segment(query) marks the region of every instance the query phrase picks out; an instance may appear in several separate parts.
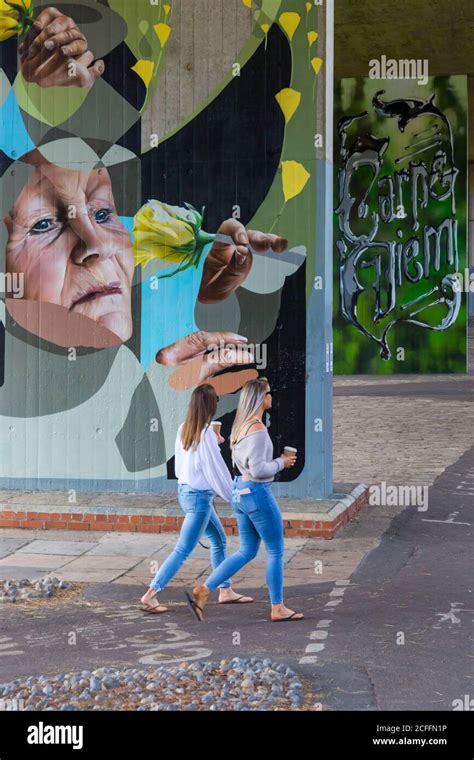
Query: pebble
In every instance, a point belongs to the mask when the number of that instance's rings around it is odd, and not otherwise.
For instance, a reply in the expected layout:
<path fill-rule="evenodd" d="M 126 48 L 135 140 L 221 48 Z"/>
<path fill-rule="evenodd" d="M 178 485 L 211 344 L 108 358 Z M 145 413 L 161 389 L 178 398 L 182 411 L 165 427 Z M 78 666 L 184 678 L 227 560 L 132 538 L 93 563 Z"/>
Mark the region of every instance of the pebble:
<path fill-rule="evenodd" d="M 204 711 L 299 710 L 303 700 L 303 686 L 297 675 L 284 664 L 275 662 L 268 658 L 251 657 L 227 659 L 219 662 L 182 662 L 175 666 L 128 668 L 122 666 L 97 668 L 91 672 L 87 670 L 49 675 L 28 676 L 0 685 L 0 695 L 24 700 L 25 710 L 103 710 Z M 56 589 L 60 584 L 53 584 Z"/>
<path fill-rule="evenodd" d="M 11 603 L 15 603 L 20 599 L 28 599 L 51 598 L 57 594 L 59 590 L 66 590 L 70 588 L 71 584 L 61 581 L 57 577 L 49 578 L 46 577 L 35 581 L 31 581 L 27 579 L 9 579 L 0 583 L 0 602 Z"/>

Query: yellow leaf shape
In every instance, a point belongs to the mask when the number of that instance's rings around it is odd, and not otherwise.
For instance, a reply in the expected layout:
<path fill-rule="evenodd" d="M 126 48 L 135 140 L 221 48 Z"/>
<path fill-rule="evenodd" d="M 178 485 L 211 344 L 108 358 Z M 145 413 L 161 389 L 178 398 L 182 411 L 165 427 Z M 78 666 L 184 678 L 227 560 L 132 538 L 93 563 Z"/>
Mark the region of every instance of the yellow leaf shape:
<path fill-rule="evenodd" d="M 252 4 L 252 0 L 242 0 L 243 3 L 246 7 L 251 8 Z"/>
<path fill-rule="evenodd" d="M 282 180 L 285 202 L 301 193 L 310 177 L 309 173 L 301 163 L 291 160 L 282 161 Z"/>
<path fill-rule="evenodd" d="M 164 47 L 169 37 L 171 31 L 171 27 L 167 24 L 163 23 L 158 23 L 153 27 L 160 41 L 161 47 Z"/>
<path fill-rule="evenodd" d="M 301 18 L 299 14 L 295 12 L 285 12 L 280 15 L 279 19 L 279 23 L 286 33 L 291 41 L 296 30 L 300 22 Z"/>
<path fill-rule="evenodd" d="M 306 9 L 307 13 L 309 13 L 312 7 L 312 4 L 310 2 L 306 2 Z"/>
<path fill-rule="evenodd" d="M 286 124 L 288 123 L 294 114 L 300 103 L 301 99 L 301 93 L 291 88 L 285 88 L 275 95 L 275 97 L 284 115 Z"/>
<path fill-rule="evenodd" d="M 318 57 L 315 57 L 311 59 L 311 64 L 316 74 L 318 74 L 324 60 Z"/>
<path fill-rule="evenodd" d="M 311 46 L 318 38 L 318 33 L 315 32 L 315 31 L 311 31 L 307 33 L 307 37 L 310 48 Z"/>
<path fill-rule="evenodd" d="M 167 15 L 170 13 L 171 7 L 169 4 L 165 4 L 163 7 L 166 16 Z"/>
<path fill-rule="evenodd" d="M 154 66 L 153 61 L 143 60 L 143 59 L 138 61 L 132 68 L 132 69 L 144 82 L 147 87 L 148 87 L 152 77 Z"/>
<path fill-rule="evenodd" d="M 270 24 L 266 23 L 262 23 L 261 26 L 262 29 L 265 34 L 267 34 L 270 28 Z"/>

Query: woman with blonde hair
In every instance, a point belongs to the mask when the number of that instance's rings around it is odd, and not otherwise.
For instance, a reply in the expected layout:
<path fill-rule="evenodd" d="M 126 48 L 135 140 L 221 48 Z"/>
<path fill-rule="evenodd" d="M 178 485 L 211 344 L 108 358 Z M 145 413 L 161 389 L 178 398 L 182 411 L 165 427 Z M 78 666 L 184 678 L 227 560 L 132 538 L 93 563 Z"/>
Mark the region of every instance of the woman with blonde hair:
<path fill-rule="evenodd" d="M 175 471 L 178 478 L 178 499 L 185 516 L 178 540 L 173 550 L 158 570 L 149 588 L 141 600 L 145 611 L 157 614 L 165 612 L 169 609 L 159 603 L 157 595 L 176 574 L 196 546 L 201 536 L 205 534 L 211 543 L 211 563 L 214 569 L 226 558 L 226 535 L 213 504 L 215 492 L 230 503 L 232 481 L 218 445 L 225 440 L 216 434 L 210 425 L 216 411 L 218 399 L 214 388 L 209 384 L 202 384 L 193 391 L 185 421 L 178 429 L 175 446 Z M 231 581 L 227 578 L 217 585 L 220 589 L 219 602 L 223 604 L 252 602 L 254 598 L 237 594 L 231 587 Z"/>
<path fill-rule="evenodd" d="M 246 382 L 242 390 L 236 415 L 231 433 L 231 443 L 233 462 L 241 474 L 235 477 L 232 495 L 232 504 L 238 525 L 240 540 L 239 550 L 223 561 L 212 573 L 203 585 L 197 585 L 188 599 L 195 615 L 199 620 L 203 621 L 203 608 L 210 594 L 257 555 L 261 540 L 263 540 L 267 554 L 266 577 L 271 603 L 271 621 L 276 622 L 301 620 L 305 616 L 286 607 L 283 602 L 283 575 L 284 553 L 283 523 L 280 509 L 271 491 L 271 484 L 276 473 L 295 464 L 296 456 L 283 454 L 273 459 L 273 444 L 261 417 L 272 406 L 272 395 L 268 380 L 263 377 Z"/>

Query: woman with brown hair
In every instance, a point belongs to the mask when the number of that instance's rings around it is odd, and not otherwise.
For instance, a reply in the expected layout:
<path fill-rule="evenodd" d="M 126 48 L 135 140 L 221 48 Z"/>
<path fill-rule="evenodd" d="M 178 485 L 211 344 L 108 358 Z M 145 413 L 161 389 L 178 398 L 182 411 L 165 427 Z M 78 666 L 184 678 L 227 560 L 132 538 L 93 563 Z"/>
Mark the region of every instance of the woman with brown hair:
<path fill-rule="evenodd" d="M 224 439 L 213 431 L 210 423 L 216 411 L 218 399 L 214 388 L 209 384 L 202 384 L 193 391 L 185 421 L 178 430 L 175 446 L 175 469 L 178 480 L 178 499 L 185 516 L 178 540 L 173 550 L 158 570 L 149 588 L 141 600 L 145 611 L 158 614 L 169 610 L 158 602 L 157 595 L 176 574 L 196 546 L 201 536 L 205 534 L 211 543 L 211 564 L 214 569 L 226 558 L 226 535 L 213 504 L 213 498 L 216 493 L 230 503 L 232 490 L 232 481 L 218 446 Z M 230 580 L 226 579 L 220 586 L 219 603 L 245 603 L 254 601 L 252 597 L 239 595 L 231 587 Z"/>
<path fill-rule="evenodd" d="M 232 495 L 232 504 L 239 530 L 240 548 L 214 570 L 204 583 L 195 587 L 192 596 L 188 597 L 192 609 L 198 620 L 203 621 L 203 609 L 211 593 L 255 558 L 262 540 L 267 553 L 266 578 L 271 604 L 271 622 L 300 621 L 305 616 L 285 606 L 283 599 L 284 555 L 284 532 L 281 511 L 271 491 L 271 485 L 275 475 L 283 469 L 295 465 L 296 456 L 283 453 L 274 459 L 273 444 L 262 418 L 267 410 L 272 407 L 272 392 L 267 378 L 261 377 L 247 382 L 242 389 L 231 435 L 231 445 L 233 462 L 240 474 L 235 477 Z"/>

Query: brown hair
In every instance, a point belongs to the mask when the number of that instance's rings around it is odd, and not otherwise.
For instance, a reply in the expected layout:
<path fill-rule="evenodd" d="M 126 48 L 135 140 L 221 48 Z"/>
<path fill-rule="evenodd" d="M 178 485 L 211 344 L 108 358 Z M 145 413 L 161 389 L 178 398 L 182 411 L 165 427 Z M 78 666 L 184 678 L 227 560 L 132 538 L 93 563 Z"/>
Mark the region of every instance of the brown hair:
<path fill-rule="evenodd" d="M 216 392 L 213 386 L 209 384 L 204 384 L 197 387 L 192 393 L 186 417 L 180 435 L 184 450 L 191 449 L 196 450 L 200 442 L 202 431 L 211 421 L 217 409 L 217 397 Z"/>

